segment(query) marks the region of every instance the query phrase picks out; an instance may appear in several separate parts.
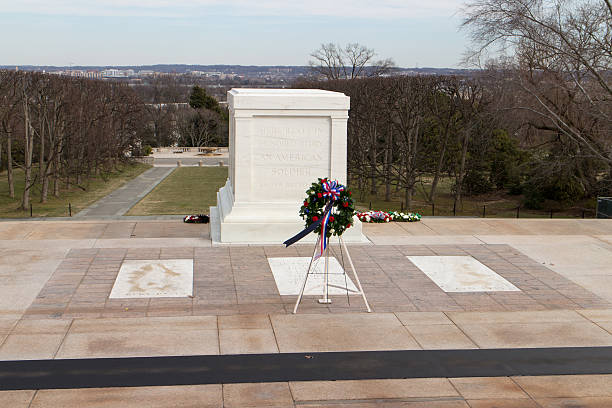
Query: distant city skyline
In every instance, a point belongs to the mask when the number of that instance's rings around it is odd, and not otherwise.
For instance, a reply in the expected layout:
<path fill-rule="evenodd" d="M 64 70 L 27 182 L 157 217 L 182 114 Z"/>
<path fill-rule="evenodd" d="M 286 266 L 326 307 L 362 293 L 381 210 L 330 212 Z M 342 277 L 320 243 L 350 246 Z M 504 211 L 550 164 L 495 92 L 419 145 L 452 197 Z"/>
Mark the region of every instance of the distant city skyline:
<path fill-rule="evenodd" d="M 0 0 L 3 11 L 0 15 L 0 36 L 4 38 L 0 65 L 115 66 L 170 64 L 307 65 L 310 53 L 323 43 L 334 42 L 344 44 L 356 42 L 376 50 L 379 58 L 392 58 L 400 67 L 458 67 L 467 45 L 466 34 L 459 31 L 461 0 L 437 0 L 429 5 L 413 0 L 394 0 L 337 2 L 314 0 L 307 3 L 289 0 L 264 0 L 256 2 L 244 0 L 150 0 L 145 6 L 134 0 L 49 0 L 21 0 L 17 2 Z"/>

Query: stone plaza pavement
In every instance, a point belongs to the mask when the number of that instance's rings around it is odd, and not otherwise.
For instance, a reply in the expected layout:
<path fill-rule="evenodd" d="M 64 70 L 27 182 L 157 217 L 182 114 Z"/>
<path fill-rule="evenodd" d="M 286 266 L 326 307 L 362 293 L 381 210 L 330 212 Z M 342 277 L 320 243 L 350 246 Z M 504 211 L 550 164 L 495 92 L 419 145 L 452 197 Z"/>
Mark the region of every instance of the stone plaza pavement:
<path fill-rule="evenodd" d="M 207 225 L 151 220 L 9 221 L 0 223 L 0 360 L 51 359 L 347 351 L 612 346 L 612 221 L 601 220 L 495 219 L 424 218 L 420 223 L 367 224 L 363 229 L 371 244 L 349 246 L 373 312 L 368 315 L 358 297 L 334 296 L 332 305 L 319 305 L 314 296 L 307 296 L 297 315 L 290 314 L 296 296 L 280 296 L 266 258 L 311 256 L 312 246 L 212 246 Z M 0 407 L 238 407 L 261 406 L 288 407 L 612 407 L 612 375 L 561 375 L 553 376 L 482 377 L 282 382 L 177 386 L 0 391 Z M 133 259 L 193 259 L 193 298 L 108 299 L 122 261 Z M 417 255 L 470 255 L 519 288 L 518 292 L 444 292 L 405 257 Z"/>

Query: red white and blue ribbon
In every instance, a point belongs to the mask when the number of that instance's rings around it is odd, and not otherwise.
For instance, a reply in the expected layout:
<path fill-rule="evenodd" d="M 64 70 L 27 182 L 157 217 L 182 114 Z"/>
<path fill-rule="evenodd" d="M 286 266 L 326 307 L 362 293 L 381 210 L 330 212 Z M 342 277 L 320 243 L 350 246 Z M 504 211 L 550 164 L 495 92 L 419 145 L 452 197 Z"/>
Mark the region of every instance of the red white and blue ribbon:
<path fill-rule="evenodd" d="M 327 247 L 328 238 L 327 236 L 328 224 L 331 214 L 331 206 L 329 210 L 324 215 L 322 223 L 320 239 L 320 243 L 317 251 L 315 255 L 314 260 L 319 259 L 324 253 Z"/>
<path fill-rule="evenodd" d="M 324 208 L 323 216 L 299 233 L 283 242 L 287 247 L 297 242 L 321 225 L 324 219 L 326 214 L 330 213 L 332 208 L 332 202 L 329 200 Z"/>
<path fill-rule="evenodd" d="M 330 198 L 332 202 L 336 200 L 340 197 L 340 193 L 345 190 L 343 185 L 339 185 L 337 181 L 330 181 L 326 180 L 322 182 L 323 191 L 323 196 Z"/>

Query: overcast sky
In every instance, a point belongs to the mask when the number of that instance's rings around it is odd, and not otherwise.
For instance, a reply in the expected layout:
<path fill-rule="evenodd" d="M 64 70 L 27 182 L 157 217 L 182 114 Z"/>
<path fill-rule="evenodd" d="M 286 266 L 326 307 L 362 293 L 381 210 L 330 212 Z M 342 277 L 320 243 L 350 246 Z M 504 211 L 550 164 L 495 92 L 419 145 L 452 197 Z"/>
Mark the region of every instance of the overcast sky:
<path fill-rule="evenodd" d="M 173 64 L 307 65 L 311 52 L 323 43 L 334 42 L 340 43 L 357 42 L 376 50 L 380 58 L 393 58 L 399 67 L 457 67 L 467 44 L 465 32 L 459 32 L 461 0 L 354 0 L 350 1 L 318 0 L 41 0 L 0 0 L 0 65 L 140 65 L 164 63 Z"/>

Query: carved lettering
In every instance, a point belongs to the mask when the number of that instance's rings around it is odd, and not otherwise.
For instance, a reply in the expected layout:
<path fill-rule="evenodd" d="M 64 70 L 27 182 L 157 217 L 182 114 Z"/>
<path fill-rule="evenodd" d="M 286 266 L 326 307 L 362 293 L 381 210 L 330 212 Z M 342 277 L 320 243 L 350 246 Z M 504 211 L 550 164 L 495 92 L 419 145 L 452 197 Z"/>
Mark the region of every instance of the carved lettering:
<path fill-rule="evenodd" d="M 252 131 L 251 149 L 252 199 L 266 201 L 273 199 L 284 200 L 300 200 L 303 196 L 310 183 L 318 177 L 324 177 L 329 173 L 330 131 L 330 123 L 328 118 L 318 117 L 307 118 L 281 117 L 259 117 L 254 120 Z M 267 193 L 260 193 L 264 188 Z"/>
<path fill-rule="evenodd" d="M 272 176 L 290 177 L 297 176 L 311 176 L 311 168 L 287 167 L 282 168 L 270 168 Z"/>
<path fill-rule="evenodd" d="M 256 156 L 257 159 L 263 161 L 286 162 L 319 162 L 323 160 L 323 158 L 321 154 L 314 152 L 315 153 L 299 152 L 269 152 L 267 153 L 262 153 Z"/>

